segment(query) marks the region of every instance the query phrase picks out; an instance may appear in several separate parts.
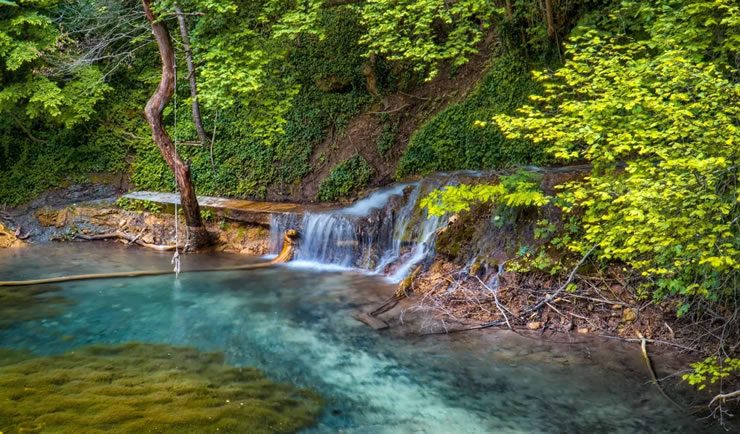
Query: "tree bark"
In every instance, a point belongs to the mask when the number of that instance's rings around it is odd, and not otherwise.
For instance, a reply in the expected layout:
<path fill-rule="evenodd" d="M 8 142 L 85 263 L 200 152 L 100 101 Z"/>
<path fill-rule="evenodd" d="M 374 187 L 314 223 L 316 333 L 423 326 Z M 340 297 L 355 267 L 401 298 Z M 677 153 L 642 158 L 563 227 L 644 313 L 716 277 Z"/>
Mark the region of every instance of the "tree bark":
<path fill-rule="evenodd" d="M 556 40 L 557 34 L 555 25 L 554 21 L 553 0 L 545 0 L 545 11 L 546 15 L 547 31 L 548 35 L 551 40 Z"/>
<path fill-rule="evenodd" d="M 152 136 L 166 162 L 174 173 L 188 230 L 187 247 L 191 249 L 198 249 L 210 243 L 210 236 L 205 227 L 201 218 L 199 206 L 191 177 L 189 165 L 184 162 L 177 153 L 173 141 L 165 129 L 163 122 L 163 112 L 175 91 L 175 55 L 169 32 L 164 22 L 157 20 L 152 11 L 150 0 L 142 0 L 145 15 L 151 26 L 160 54 L 162 65 L 162 71 L 161 80 L 157 89 L 145 106 L 144 114 L 152 130 Z"/>
<path fill-rule="evenodd" d="M 192 51 L 189 38 L 189 32 L 183 11 L 176 3 L 175 9 L 182 41 L 188 72 L 188 78 L 190 89 L 192 104 L 192 115 L 194 123 L 199 139 L 203 145 L 207 145 L 209 141 L 208 137 L 204 129 L 199 105 L 197 87 L 195 67 L 193 61 Z"/>

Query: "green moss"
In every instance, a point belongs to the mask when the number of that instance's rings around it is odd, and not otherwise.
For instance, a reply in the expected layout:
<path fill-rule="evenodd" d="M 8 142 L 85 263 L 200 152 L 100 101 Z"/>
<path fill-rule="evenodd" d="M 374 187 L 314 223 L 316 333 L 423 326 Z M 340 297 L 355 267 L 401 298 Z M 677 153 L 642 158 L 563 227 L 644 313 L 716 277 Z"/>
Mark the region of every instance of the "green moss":
<path fill-rule="evenodd" d="M 6 328 L 15 323 L 19 322 L 51 317 L 61 314 L 72 302 L 68 299 L 58 295 L 52 294 L 61 288 L 53 285 L 38 285 L 40 286 L 16 287 L 18 288 L 6 287 L 0 287 L 0 329 Z"/>
<path fill-rule="evenodd" d="M 359 155 L 355 155 L 349 159 L 337 164 L 326 178 L 320 183 L 317 198 L 321 201 L 334 201 L 342 198 L 346 198 L 360 189 L 366 186 L 373 174 L 373 169 L 365 159 Z"/>
<path fill-rule="evenodd" d="M 464 101 L 449 106 L 427 122 L 412 136 L 407 151 L 399 163 L 396 176 L 400 178 L 416 174 L 427 174 L 431 172 L 468 169 L 492 169 L 524 164 L 540 164 L 546 162 L 543 148 L 524 140 L 508 140 L 495 125 L 476 126 L 476 121 L 489 121 L 495 113 L 510 113 L 527 101 L 528 96 L 539 91 L 538 86 L 530 79 L 529 68 L 519 55 L 513 53 L 497 59 L 481 83 Z"/>
<path fill-rule="evenodd" d="M 222 353 L 199 353 L 196 349 L 147 344 L 132 343 L 123 345 L 86 347 L 60 355 L 27 359 L 0 367 L 0 423 L 1 432 L 127 432 L 193 432 L 277 433 L 292 432 L 313 425 L 323 406 L 321 398 L 313 392 L 270 381 L 257 369 L 245 367 L 241 368 L 225 365 Z"/>

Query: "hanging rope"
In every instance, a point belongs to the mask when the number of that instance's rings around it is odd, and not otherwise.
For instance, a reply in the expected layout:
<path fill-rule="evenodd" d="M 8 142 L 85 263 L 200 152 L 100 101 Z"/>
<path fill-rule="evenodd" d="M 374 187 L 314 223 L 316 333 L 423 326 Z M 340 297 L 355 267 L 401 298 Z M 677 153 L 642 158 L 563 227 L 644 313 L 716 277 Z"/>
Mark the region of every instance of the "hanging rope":
<path fill-rule="evenodd" d="M 174 271 L 176 279 L 178 279 L 181 267 L 179 249 L 179 225 L 178 200 L 175 200 L 174 208 L 175 230 L 175 250 L 171 262 L 174 267 L 173 271 Z M 176 158 L 178 156 L 177 121 L 178 112 L 177 111 L 177 72 L 176 59 L 173 64 L 174 80 L 174 124 L 173 141 Z M 179 197 L 179 185 L 178 187 L 176 174 L 173 170 L 176 191 Z"/>

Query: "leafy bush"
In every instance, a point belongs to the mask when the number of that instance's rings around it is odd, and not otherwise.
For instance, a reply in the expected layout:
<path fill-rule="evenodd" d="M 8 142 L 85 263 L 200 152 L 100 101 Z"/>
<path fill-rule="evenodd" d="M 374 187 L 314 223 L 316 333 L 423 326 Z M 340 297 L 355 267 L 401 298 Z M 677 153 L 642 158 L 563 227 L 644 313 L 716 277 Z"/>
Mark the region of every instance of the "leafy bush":
<path fill-rule="evenodd" d="M 539 91 L 539 86 L 531 80 L 528 67 L 516 52 L 497 59 L 481 83 L 464 101 L 449 106 L 426 123 L 412 136 L 408 148 L 397 169 L 397 177 L 402 178 L 410 175 L 464 169 L 491 169 L 532 163 L 537 164 L 547 162 L 542 146 L 533 146 L 530 140 L 506 138 L 498 128 L 482 128 L 476 125 L 476 121 L 489 118 L 496 113 L 511 113 L 527 100 L 528 96 Z"/>
<path fill-rule="evenodd" d="M 520 170 L 512 175 L 500 177 L 499 182 L 495 184 L 479 184 L 475 185 L 463 184 L 455 186 L 449 186 L 433 191 L 421 200 L 420 206 L 426 208 L 429 216 L 441 216 L 447 213 L 456 213 L 470 210 L 471 205 L 475 203 L 490 203 L 512 208 L 537 207 L 550 203 L 552 198 L 544 194 L 540 187 L 541 175 L 536 173 Z"/>
<path fill-rule="evenodd" d="M 732 79 L 732 67 L 722 62 L 727 43 L 714 48 L 714 35 L 721 34 L 726 23 L 733 22 L 728 2 L 661 0 L 657 6 L 634 1 L 624 2 L 615 12 L 613 20 L 588 21 L 575 32 L 568 47 L 569 59 L 555 74 L 544 72 L 536 75 L 547 91 L 532 99 L 533 106 L 524 106 L 516 116 L 497 115 L 494 122 L 512 139 L 522 138 L 546 145 L 549 153 L 562 161 L 590 161 L 594 167 L 589 177 L 566 184 L 559 196 L 567 213 L 581 216 L 583 235 L 568 246 L 581 254 L 597 244 L 596 255 L 602 260 L 623 262 L 643 274 L 645 287 L 658 300 L 677 294 L 687 302 L 678 311 L 685 314 L 692 300 L 718 301 L 732 299 L 740 271 L 740 204 L 737 191 L 740 132 L 740 89 Z M 718 17 L 714 20 L 685 21 L 692 6 Z M 703 40 L 677 46 L 674 41 L 690 41 L 697 36 Z M 635 16 L 626 32 L 622 23 Z"/>
<path fill-rule="evenodd" d="M 332 170 L 328 177 L 320 183 L 317 199 L 321 201 L 334 201 L 342 198 L 346 198 L 360 189 L 367 185 L 373 174 L 373 169 L 365 159 L 359 155 L 355 155 L 349 159 L 337 164 Z"/>

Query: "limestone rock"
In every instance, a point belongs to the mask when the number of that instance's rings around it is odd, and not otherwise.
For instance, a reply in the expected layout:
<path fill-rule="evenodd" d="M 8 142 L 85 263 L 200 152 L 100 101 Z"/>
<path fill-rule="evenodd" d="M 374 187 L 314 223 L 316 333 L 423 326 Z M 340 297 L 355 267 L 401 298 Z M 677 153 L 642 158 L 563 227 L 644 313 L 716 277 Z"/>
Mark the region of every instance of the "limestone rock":
<path fill-rule="evenodd" d="M 25 245 L 23 241 L 17 238 L 14 232 L 5 227 L 1 222 L 0 224 L 0 248 L 12 248 L 21 247 Z"/>
<path fill-rule="evenodd" d="M 46 207 L 41 209 L 36 212 L 36 217 L 38 220 L 40 225 L 45 227 L 49 227 L 53 226 L 57 228 L 61 228 L 65 226 L 70 213 L 67 209 L 57 210 Z"/>

